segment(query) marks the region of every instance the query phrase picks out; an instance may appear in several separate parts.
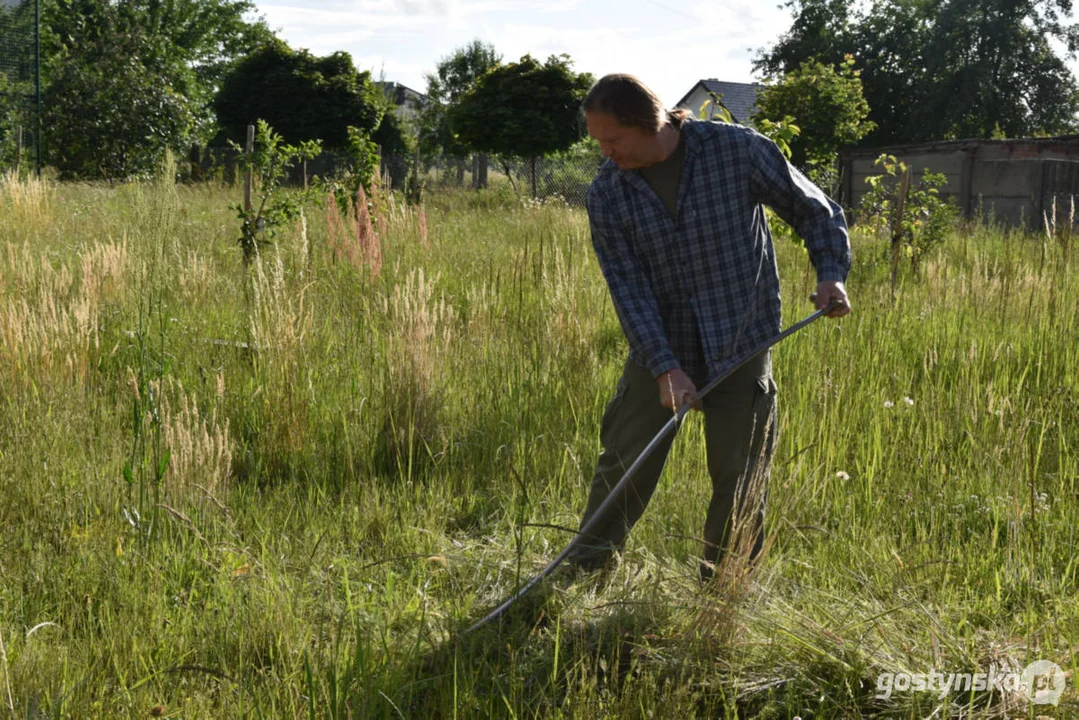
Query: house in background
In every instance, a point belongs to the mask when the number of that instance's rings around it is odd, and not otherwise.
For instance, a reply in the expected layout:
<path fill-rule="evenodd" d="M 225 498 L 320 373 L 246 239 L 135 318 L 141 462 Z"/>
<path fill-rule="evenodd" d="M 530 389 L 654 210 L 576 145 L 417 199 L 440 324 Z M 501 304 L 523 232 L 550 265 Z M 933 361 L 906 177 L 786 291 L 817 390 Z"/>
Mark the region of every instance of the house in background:
<path fill-rule="evenodd" d="M 383 92 L 394 104 L 399 117 L 403 119 L 412 120 L 430 103 L 426 95 L 394 81 L 375 81 L 375 85 L 380 88 Z"/>
<path fill-rule="evenodd" d="M 757 94 L 765 86 L 754 83 L 723 82 L 713 78 L 701 80 L 676 104 L 675 108 L 685 108 L 697 117 L 702 105 L 711 98 L 711 93 L 722 95 L 721 102 L 731 113 L 736 123 L 751 126 L 751 118 L 756 109 Z M 714 115 L 714 107 L 710 105 L 707 111 L 711 120 Z"/>

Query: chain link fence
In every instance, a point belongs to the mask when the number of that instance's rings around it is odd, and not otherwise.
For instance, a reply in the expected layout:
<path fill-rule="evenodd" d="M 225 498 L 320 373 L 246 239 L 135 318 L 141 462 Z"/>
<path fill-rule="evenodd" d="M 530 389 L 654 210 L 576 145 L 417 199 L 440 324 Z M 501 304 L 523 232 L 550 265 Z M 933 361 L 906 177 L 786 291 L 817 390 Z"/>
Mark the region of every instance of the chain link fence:
<path fill-rule="evenodd" d="M 514 194 L 523 200 L 556 201 L 581 207 L 585 205 L 588 188 L 602 163 L 600 155 L 571 154 L 550 157 L 526 158 L 480 155 L 461 156 L 415 155 L 383 155 L 380 159 L 381 177 L 394 190 L 406 191 L 410 177 L 417 174 L 427 188 L 498 189 Z M 179 170 L 183 178 L 192 181 L 216 179 L 234 183 L 238 178 L 238 153 L 232 148 L 199 149 Z M 288 185 L 299 186 L 317 177 L 330 178 L 346 171 L 350 163 L 348 158 L 338 153 L 324 152 L 315 158 L 290 170 L 285 181 Z"/>
<path fill-rule="evenodd" d="M 13 170 L 21 172 L 30 168 L 40 169 L 41 142 L 39 117 L 40 105 L 39 29 L 40 15 L 40 0 L 0 0 L 0 171 Z"/>
<path fill-rule="evenodd" d="M 383 169 L 393 178 L 394 187 L 418 164 L 419 174 L 428 186 L 453 187 L 478 189 L 504 186 L 521 198 L 542 201 L 561 201 L 574 206 L 585 206 L 588 188 L 604 161 L 599 155 L 582 153 L 532 158 L 481 155 L 462 156 L 426 155 L 410 158 L 392 156 L 383 158 Z"/>

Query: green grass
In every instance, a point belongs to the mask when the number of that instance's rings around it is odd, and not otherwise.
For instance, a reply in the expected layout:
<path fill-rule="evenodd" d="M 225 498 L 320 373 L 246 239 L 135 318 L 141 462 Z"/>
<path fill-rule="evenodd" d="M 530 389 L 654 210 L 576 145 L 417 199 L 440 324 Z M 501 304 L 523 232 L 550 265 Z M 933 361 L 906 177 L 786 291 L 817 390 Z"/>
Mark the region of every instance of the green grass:
<path fill-rule="evenodd" d="M 956 231 L 916 278 L 907 273 L 893 300 L 881 242 L 855 234 L 851 317 L 816 323 L 777 348 L 780 436 L 769 494 L 768 526 L 774 544 L 753 584 L 734 594 L 704 592 L 696 583 L 696 555 L 709 489 L 699 416 L 682 429 L 657 495 L 608 581 L 549 587 L 503 624 L 456 643 L 456 636 L 555 556 L 577 524 L 598 452 L 599 423 L 627 349 L 592 253 L 584 212 L 558 207 L 508 208 L 484 193 L 438 194 L 426 205 L 427 240 L 416 211 L 396 204 L 388 212 L 380 273 L 333 256 L 324 210 L 307 208 L 307 231 L 289 227 L 253 268 L 243 268 L 231 189 L 151 183 L 118 187 L 7 184 L 0 198 L 0 717 L 136 717 L 156 710 L 172 717 L 795 717 L 1071 717 L 1079 707 L 1074 675 L 1079 634 L 1076 574 L 1079 288 L 1068 241 L 971 226 Z M 987 672 L 993 663 L 1021 668 L 1036 659 L 1052 659 L 1070 674 L 1061 706 L 1035 706 L 1001 693 L 897 693 L 887 702 L 874 697 L 880 672 Z M 813 275 L 802 250 L 783 240 L 778 246 L 787 322 L 808 314 Z"/>

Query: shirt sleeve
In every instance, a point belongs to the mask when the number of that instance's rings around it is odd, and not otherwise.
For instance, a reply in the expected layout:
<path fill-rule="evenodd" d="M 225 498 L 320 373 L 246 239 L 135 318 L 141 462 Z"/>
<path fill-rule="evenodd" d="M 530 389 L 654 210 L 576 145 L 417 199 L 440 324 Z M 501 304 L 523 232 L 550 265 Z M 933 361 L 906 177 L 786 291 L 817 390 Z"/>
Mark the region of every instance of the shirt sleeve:
<path fill-rule="evenodd" d="M 616 312 L 633 353 L 655 377 L 680 366 L 670 348 L 652 289 L 627 236 L 605 199 L 592 187 L 588 194 L 587 205 L 593 243 L 600 267 L 608 285 Z"/>
<path fill-rule="evenodd" d="M 845 281 L 851 265 L 851 251 L 845 218 L 842 209 L 801 173 L 788 162 L 774 142 L 755 131 L 750 132 L 750 185 L 755 201 L 769 206 L 803 238 L 811 260 L 816 270 L 818 282 L 829 281 Z"/>

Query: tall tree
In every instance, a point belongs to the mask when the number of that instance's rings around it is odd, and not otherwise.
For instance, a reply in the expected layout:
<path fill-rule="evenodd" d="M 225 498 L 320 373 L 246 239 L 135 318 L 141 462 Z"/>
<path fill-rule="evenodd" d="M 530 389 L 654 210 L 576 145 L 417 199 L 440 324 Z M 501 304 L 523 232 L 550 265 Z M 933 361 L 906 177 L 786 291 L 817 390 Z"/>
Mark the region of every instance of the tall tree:
<path fill-rule="evenodd" d="M 458 49 L 438 62 L 435 72 L 426 74 L 426 93 L 430 102 L 429 107 L 420 119 L 420 148 L 426 152 L 442 152 L 451 156 L 465 156 L 469 150 L 454 137 L 449 125 L 448 114 L 463 96 L 473 89 L 478 79 L 501 64 L 502 57 L 491 44 L 476 40 Z"/>
<path fill-rule="evenodd" d="M 450 112 L 450 126 L 461 141 L 474 150 L 498 154 L 534 157 L 565 150 L 583 136 L 580 103 L 595 80 L 589 73 L 577 74 L 572 69 L 572 62 L 568 55 L 552 56 L 543 64 L 526 54 L 520 61 L 496 68 L 479 79 L 474 89 L 467 93 Z"/>
<path fill-rule="evenodd" d="M 48 161 L 59 169 L 62 177 L 120 180 L 151 172 L 168 149 L 180 149 L 191 135 L 194 124 L 193 103 L 170 82 L 182 72 L 176 59 L 161 51 L 161 42 L 107 7 L 96 13 L 94 24 L 78 27 L 78 35 L 72 37 L 71 47 L 53 65 L 52 78 L 43 98 L 45 135 Z"/>
<path fill-rule="evenodd" d="M 80 45 L 100 43 L 105 32 L 135 32 L 142 38 L 138 60 L 158 81 L 171 87 L 188 102 L 194 117 L 194 131 L 204 142 L 214 133 L 212 101 L 226 72 L 232 64 L 271 39 L 274 35 L 263 20 L 254 16 L 256 5 L 249 0 L 43 0 L 43 18 L 42 39 L 45 69 L 49 78 L 64 65 L 66 56 L 80 54 Z"/>
<path fill-rule="evenodd" d="M 317 57 L 305 50 L 294 51 L 281 40 L 274 40 L 238 63 L 225 78 L 214 104 L 219 123 L 228 138 L 238 142 L 244 138 L 246 126 L 260 119 L 266 120 L 290 144 L 319 139 L 330 149 L 345 149 L 349 144 L 348 126 L 370 133 L 379 126 L 386 100 L 371 81 L 370 73 L 357 71 L 349 53 L 337 52 L 325 57 Z"/>
<path fill-rule="evenodd" d="M 789 32 L 756 59 L 757 70 L 771 74 L 789 73 L 811 57 L 830 64 L 845 54 L 853 55 L 862 75 L 865 94 L 876 129 L 863 144 L 872 145 L 970 136 L 985 137 L 999 131 L 1010 136 L 1066 132 L 1074 128 L 1079 102 L 1075 80 L 1053 48 L 1053 41 L 1062 43 L 1069 54 L 1077 50 L 1077 29 L 1060 21 L 1070 13 L 1070 0 L 876 0 L 856 10 L 837 0 L 789 0 L 795 19 Z"/>
<path fill-rule="evenodd" d="M 34 104 L 35 55 L 34 50 L 34 5 L 28 0 L 22 0 L 6 5 L 0 0 L 0 60 L 0 165 L 6 166 L 13 163 L 18 152 L 18 131 L 21 127 L 25 133 L 22 140 L 27 143 L 32 142 L 32 133 L 36 132 Z"/>
<path fill-rule="evenodd" d="M 1068 42 L 1071 30 L 1058 25 L 1057 12 L 1066 10 L 1064 2 L 1017 2 L 1013 0 L 951 0 L 940 4 L 938 17 L 926 47 L 926 69 L 930 82 L 918 115 L 920 123 L 937 122 L 955 137 L 986 137 L 997 131 L 1009 136 L 1034 133 L 1055 134 L 1074 129 L 1077 109 L 1075 80 L 1064 61 L 1052 51 L 1050 37 Z"/>
<path fill-rule="evenodd" d="M 791 26 L 769 50 L 759 52 L 754 64 L 756 70 L 769 77 L 778 77 L 792 72 L 806 61 L 812 59 L 827 65 L 834 65 L 842 61 L 855 45 L 852 34 L 852 7 L 848 0 L 786 0 L 784 6 L 792 10 L 794 17 Z"/>

